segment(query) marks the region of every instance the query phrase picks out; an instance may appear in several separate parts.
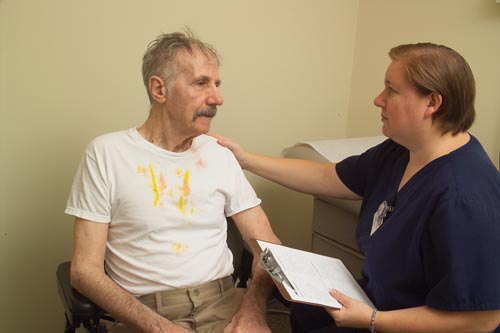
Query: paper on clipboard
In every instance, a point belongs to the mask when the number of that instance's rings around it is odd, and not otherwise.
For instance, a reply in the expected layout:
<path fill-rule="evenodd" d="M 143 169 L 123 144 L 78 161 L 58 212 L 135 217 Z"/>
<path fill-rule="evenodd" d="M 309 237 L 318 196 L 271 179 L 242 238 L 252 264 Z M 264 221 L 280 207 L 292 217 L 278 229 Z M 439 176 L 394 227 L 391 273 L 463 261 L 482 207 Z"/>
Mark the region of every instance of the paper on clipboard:
<path fill-rule="evenodd" d="M 264 267 L 273 278 L 276 285 L 284 297 L 289 301 L 336 308 L 341 308 L 341 304 L 329 294 L 329 290 L 334 288 L 351 297 L 367 304 L 373 308 L 376 308 L 341 260 L 272 243 L 259 240 L 255 240 L 262 251 L 272 256 L 273 260 L 279 267 Z M 276 276 L 276 272 L 280 272 L 281 276 Z"/>

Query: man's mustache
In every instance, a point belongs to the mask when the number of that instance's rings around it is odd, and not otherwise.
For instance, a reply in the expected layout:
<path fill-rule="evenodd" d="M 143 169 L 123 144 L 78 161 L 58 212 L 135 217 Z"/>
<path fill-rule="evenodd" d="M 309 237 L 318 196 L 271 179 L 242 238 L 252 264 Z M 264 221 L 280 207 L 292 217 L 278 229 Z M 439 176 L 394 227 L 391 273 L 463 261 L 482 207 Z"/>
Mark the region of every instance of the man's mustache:
<path fill-rule="evenodd" d="M 210 106 L 206 109 L 200 110 L 194 113 L 193 120 L 197 119 L 199 117 L 207 117 L 211 118 L 215 117 L 215 116 L 217 112 L 217 107 L 215 106 Z"/>

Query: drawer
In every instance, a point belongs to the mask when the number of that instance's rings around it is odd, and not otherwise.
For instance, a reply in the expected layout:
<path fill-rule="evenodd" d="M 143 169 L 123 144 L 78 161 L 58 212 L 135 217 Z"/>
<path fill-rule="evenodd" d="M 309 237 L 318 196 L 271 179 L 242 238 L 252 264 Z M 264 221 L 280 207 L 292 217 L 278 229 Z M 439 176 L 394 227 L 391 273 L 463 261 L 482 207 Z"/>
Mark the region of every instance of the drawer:
<path fill-rule="evenodd" d="M 340 244 L 323 237 L 313 232 L 312 245 L 312 252 L 323 255 L 336 258 L 342 260 L 345 265 L 357 280 L 361 278 L 361 271 L 364 260 L 364 256 L 359 252 L 353 250 Z"/>
<path fill-rule="evenodd" d="M 315 197 L 313 211 L 313 219 L 312 226 L 313 232 L 322 235 L 327 238 L 342 244 L 354 250 L 359 251 L 356 241 L 355 232 L 358 219 L 358 214 L 346 209 L 341 206 L 337 206 L 333 204 L 323 202 Z"/>
<path fill-rule="evenodd" d="M 353 214 L 359 214 L 359 213 L 361 206 L 362 200 L 355 200 L 339 199 L 328 196 L 320 195 L 319 195 L 314 198 L 324 203 L 329 204 L 333 206 L 341 208 Z"/>

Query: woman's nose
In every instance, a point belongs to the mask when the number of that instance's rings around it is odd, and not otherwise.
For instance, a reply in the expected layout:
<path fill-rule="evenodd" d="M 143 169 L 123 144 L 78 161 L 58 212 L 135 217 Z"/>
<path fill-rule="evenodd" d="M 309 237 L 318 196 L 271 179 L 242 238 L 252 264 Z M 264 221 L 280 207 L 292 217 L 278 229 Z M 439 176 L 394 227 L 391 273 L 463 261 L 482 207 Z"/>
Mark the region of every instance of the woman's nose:
<path fill-rule="evenodd" d="M 383 94 L 383 92 L 382 92 L 378 94 L 375 98 L 373 102 L 375 106 L 379 107 L 383 107 L 384 104 L 382 96 Z"/>

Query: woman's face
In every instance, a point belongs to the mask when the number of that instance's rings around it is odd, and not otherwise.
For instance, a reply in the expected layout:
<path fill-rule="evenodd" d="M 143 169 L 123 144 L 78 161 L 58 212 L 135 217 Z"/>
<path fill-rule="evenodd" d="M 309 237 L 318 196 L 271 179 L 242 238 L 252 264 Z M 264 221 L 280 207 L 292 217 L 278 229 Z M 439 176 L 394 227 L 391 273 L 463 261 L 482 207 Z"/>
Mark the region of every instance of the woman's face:
<path fill-rule="evenodd" d="M 381 108 L 382 131 L 384 135 L 403 145 L 406 143 L 410 144 L 422 134 L 422 130 L 429 120 L 426 116 L 426 112 L 430 102 L 429 96 L 421 96 L 408 81 L 405 68 L 401 61 L 396 60 L 391 63 L 387 69 L 384 82 L 385 88 L 374 100 L 374 104 Z"/>

